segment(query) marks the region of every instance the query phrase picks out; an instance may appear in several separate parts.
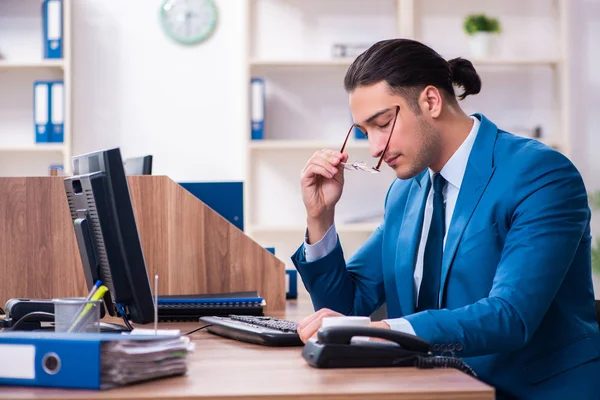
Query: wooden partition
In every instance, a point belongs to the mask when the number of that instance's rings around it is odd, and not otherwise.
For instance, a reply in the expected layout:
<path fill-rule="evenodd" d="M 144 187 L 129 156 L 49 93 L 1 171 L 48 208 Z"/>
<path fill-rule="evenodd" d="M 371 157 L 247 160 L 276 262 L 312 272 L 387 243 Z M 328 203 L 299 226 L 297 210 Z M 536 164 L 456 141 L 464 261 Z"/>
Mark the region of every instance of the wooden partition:
<path fill-rule="evenodd" d="M 152 283 L 155 274 L 159 273 L 159 295 L 205 293 L 256 290 L 267 301 L 266 312 L 285 309 L 285 268 L 283 263 L 210 208 L 169 178 L 162 176 L 133 176 L 128 178 L 133 205 L 147 268 Z M 67 201 L 62 177 L 32 177 L 28 178 L 0 178 L 0 304 L 4 305 L 7 300 L 14 297 L 47 298 L 85 295 L 87 290 Z"/>

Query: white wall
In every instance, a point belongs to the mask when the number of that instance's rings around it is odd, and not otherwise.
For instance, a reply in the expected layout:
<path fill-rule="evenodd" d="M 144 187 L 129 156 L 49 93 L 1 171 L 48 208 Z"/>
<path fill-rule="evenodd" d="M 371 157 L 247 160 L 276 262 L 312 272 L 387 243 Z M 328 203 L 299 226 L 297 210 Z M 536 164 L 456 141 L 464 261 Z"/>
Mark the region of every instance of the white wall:
<path fill-rule="evenodd" d="M 246 131 L 245 104 L 240 92 L 247 80 L 245 65 L 247 45 L 245 37 L 247 21 L 246 2 L 227 0 L 216 0 L 219 16 L 217 30 L 210 40 L 198 46 L 187 47 L 174 43 L 163 33 L 159 19 L 159 10 L 163 0 L 73 0 L 73 76 L 74 154 L 115 146 L 120 146 L 124 157 L 151 154 L 155 156 L 154 173 L 167 175 L 177 180 L 241 180 L 244 176 L 245 157 L 243 135 Z"/>
<path fill-rule="evenodd" d="M 162 0 L 74 0 L 73 10 L 74 102 L 74 154 L 110 146 L 121 146 L 125 157 L 150 153 L 155 155 L 155 171 L 177 179 L 228 180 L 243 179 L 245 165 L 244 136 L 247 132 L 244 103 L 240 90 L 247 81 L 245 66 L 248 43 L 246 36 L 247 14 L 246 2 L 239 0 L 216 0 L 220 19 L 216 33 L 207 43 L 194 47 L 183 47 L 170 41 L 163 33 L 159 24 L 158 11 Z M 591 190 L 600 189 L 600 163 L 596 154 L 600 146 L 600 46 L 595 42 L 600 36 L 600 0 L 572 0 L 570 44 L 572 63 L 572 108 L 573 158 Z"/>
<path fill-rule="evenodd" d="M 571 15 L 571 36 L 570 40 L 571 60 L 571 101 L 573 145 L 573 160 L 581 171 L 585 179 L 588 190 L 600 190 L 600 159 L 598 155 L 600 148 L 600 47 L 598 43 L 600 36 L 600 0 L 573 0 Z"/>

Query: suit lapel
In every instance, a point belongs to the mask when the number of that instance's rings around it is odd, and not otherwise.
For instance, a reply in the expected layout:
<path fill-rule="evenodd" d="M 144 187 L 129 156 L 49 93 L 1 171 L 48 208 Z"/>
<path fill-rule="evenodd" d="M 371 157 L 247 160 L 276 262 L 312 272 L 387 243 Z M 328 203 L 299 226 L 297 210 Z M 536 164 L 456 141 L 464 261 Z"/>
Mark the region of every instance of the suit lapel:
<path fill-rule="evenodd" d="M 416 258 L 417 247 L 421 237 L 422 223 L 426 200 L 431 185 L 427 169 L 413 180 L 408 197 L 405 211 L 400 229 L 396 251 L 396 277 L 401 315 L 408 315 L 414 313 L 415 309 L 414 282 L 414 269 Z"/>
<path fill-rule="evenodd" d="M 481 122 L 478 133 L 469 158 L 453 214 L 446 240 L 443 257 L 440 287 L 439 305 L 441 309 L 444 296 L 446 280 L 463 233 L 492 176 L 495 169 L 493 161 L 493 151 L 498 129 L 496 125 L 480 114 L 474 114 Z"/>

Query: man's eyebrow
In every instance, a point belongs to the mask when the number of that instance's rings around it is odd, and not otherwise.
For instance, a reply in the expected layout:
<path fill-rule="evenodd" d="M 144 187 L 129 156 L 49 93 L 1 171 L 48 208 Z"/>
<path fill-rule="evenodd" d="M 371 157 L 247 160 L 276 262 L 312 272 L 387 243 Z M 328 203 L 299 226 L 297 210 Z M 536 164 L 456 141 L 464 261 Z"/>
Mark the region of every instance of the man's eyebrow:
<path fill-rule="evenodd" d="M 374 114 L 366 120 L 365 119 L 365 124 L 369 124 L 370 123 L 375 119 L 381 115 L 391 110 L 389 109 L 391 108 L 386 108 L 386 109 L 379 111 Z"/>

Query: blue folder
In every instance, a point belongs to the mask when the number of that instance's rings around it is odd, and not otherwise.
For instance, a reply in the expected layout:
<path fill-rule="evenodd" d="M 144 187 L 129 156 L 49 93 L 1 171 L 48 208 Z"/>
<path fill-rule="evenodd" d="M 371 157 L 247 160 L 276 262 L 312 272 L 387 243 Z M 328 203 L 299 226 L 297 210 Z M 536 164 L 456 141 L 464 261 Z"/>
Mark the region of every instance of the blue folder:
<path fill-rule="evenodd" d="M 251 140 L 262 140 L 264 136 L 265 102 L 265 82 L 263 78 L 255 77 L 251 79 L 251 131 Z"/>
<path fill-rule="evenodd" d="M 44 0 L 42 4 L 42 18 L 43 24 L 42 28 L 43 32 L 43 42 L 44 58 L 49 59 L 61 59 L 63 56 L 63 23 L 62 19 L 63 15 L 62 4 L 62 0 Z"/>
<path fill-rule="evenodd" d="M 243 182 L 237 182 L 179 182 L 180 185 L 239 229 L 244 232 L 243 195 Z"/>
<path fill-rule="evenodd" d="M 110 387 L 103 384 L 101 371 L 102 357 L 102 346 L 104 342 L 134 340 L 139 341 L 173 339 L 173 336 L 122 335 L 117 333 L 64 333 L 20 331 L 0 333 L 0 352 L 4 360 L 0 364 L 0 385 L 53 387 L 87 389 L 104 389 Z"/>
<path fill-rule="evenodd" d="M 50 111 L 49 111 L 51 123 L 51 131 L 49 137 L 49 142 L 60 143 L 64 142 L 64 81 L 52 81 L 50 84 Z"/>
<path fill-rule="evenodd" d="M 52 130 L 51 111 L 50 107 L 51 101 L 51 81 L 34 81 L 33 98 L 34 101 L 33 106 L 33 120 L 35 133 L 35 143 L 46 143 L 50 141 L 50 134 Z"/>

